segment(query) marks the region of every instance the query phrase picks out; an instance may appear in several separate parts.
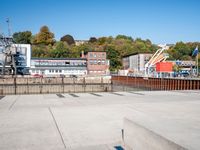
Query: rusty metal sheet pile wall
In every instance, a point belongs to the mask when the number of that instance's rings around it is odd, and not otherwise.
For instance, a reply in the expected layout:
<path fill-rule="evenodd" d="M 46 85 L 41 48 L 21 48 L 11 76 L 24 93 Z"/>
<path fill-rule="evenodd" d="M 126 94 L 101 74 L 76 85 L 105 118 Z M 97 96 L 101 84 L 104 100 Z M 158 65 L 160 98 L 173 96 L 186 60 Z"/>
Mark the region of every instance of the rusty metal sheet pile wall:
<path fill-rule="evenodd" d="M 185 79 L 167 78 L 151 78 L 137 77 L 119 76 L 112 76 L 112 82 L 113 86 L 122 85 L 120 86 L 129 87 L 140 89 L 143 90 L 200 90 L 200 80 L 190 79 Z"/>

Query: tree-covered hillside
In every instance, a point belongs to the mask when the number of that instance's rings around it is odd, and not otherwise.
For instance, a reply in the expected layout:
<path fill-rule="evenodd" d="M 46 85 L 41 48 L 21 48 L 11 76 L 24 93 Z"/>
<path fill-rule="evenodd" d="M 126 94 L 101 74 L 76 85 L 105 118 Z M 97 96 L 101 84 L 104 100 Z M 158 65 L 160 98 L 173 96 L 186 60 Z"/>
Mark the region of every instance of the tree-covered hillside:
<path fill-rule="evenodd" d="M 55 41 L 54 35 L 47 26 L 43 26 L 40 30 L 36 35 L 32 35 L 31 31 L 17 32 L 13 34 L 14 41 L 17 43 L 32 44 L 32 57 L 42 57 L 63 58 L 70 57 L 79 58 L 82 51 L 86 52 L 91 50 L 98 51 L 107 51 L 107 58 L 110 59 L 110 70 L 112 71 L 120 69 L 122 66 L 121 58 L 126 55 L 137 52 L 149 52 L 154 53 L 158 48 L 158 46 L 154 44 L 148 39 L 144 40 L 139 38 L 133 39 L 132 37 L 124 35 L 119 35 L 115 37 L 110 36 L 108 37 L 99 37 L 101 38 L 91 37 L 88 42 L 80 45 L 75 45 L 73 36 L 67 34 L 61 37 L 60 41 Z M 200 43 L 198 42 L 189 43 L 177 42 L 174 46 L 170 47 L 170 49 L 165 52 L 169 53 L 169 60 L 194 60 L 194 57 L 192 57 L 192 52 L 198 44 L 200 48 Z"/>

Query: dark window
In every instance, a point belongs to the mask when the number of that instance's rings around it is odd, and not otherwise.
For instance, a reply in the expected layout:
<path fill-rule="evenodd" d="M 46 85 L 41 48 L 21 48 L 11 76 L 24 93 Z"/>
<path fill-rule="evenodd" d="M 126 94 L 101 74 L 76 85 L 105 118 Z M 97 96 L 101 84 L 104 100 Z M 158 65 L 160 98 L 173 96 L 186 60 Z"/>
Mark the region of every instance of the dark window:
<path fill-rule="evenodd" d="M 71 63 L 69 62 L 65 62 L 66 65 L 69 65 Z"/>

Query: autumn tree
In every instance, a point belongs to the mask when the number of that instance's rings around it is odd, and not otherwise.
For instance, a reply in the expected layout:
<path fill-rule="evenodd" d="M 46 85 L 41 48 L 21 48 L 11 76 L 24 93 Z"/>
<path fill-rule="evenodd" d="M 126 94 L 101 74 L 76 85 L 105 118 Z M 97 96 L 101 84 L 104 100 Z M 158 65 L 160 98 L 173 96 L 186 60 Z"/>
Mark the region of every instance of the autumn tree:
<path fill-rule="evenodd" d="M 33 41 L 33 44 L 40 44 L 49 45 L 49 44 L 53 45 L 55 42 L 54 37 L 54 33 L 51 32 L 47 26 L 43 26 L 40 28 L 40 32 L 39 33 L 35 35 L 35 37 Z"/>

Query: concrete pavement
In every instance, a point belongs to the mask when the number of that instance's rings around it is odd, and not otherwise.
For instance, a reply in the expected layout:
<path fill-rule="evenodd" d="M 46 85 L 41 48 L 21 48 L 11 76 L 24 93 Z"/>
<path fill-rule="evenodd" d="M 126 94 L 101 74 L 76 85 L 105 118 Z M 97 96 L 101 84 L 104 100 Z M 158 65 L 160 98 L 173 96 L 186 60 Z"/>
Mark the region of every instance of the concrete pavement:
<path fill-rule="evenodd" d="M 0 149 L 11 150 L 15 149 L 20 150 L 76 150 L 80 149 L 87 150 L 116 150 L 115 146 L 123 146 L 121 130 L 123 129 L 123 121 L 124 117 L 128 118 L 140 125 L 188 149 L 194 150 L 198 150 L 200 146 L 200 91 L 150 91 L 148 92 L 117 92 L 117 94 L 109 93 L 86 93 L 64 94 L 61 96 L 55 94 L 43 95 L 14 95 L 6 96 L 0 99 Z"/>

